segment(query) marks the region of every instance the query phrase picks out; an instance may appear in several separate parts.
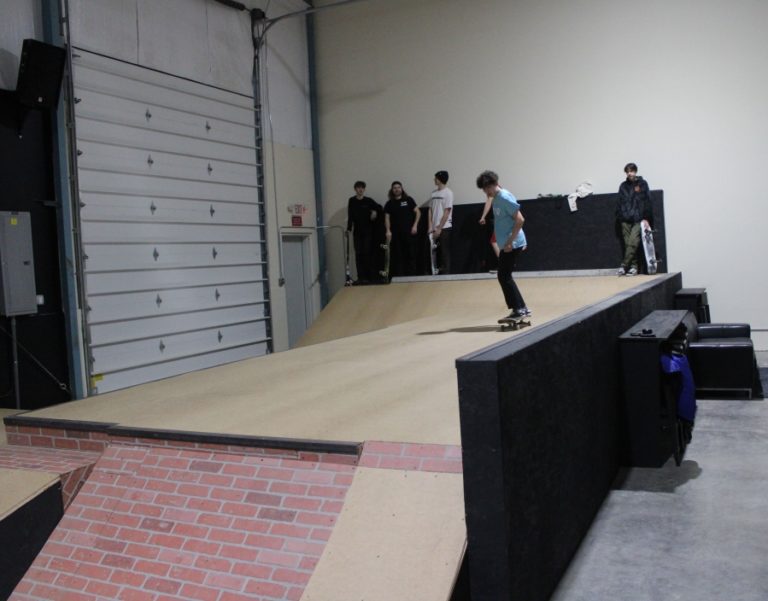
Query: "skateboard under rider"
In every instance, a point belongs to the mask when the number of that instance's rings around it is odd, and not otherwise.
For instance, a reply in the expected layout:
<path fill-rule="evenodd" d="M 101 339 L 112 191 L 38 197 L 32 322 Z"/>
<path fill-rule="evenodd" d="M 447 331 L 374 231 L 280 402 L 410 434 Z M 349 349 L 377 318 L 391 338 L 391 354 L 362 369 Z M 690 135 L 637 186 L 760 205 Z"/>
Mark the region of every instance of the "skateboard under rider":
<path fill-rule="evenodd" d="M 501 326 L 501 330 L 504 331 L 510 330 L 515 331 L 522 328 L 527 326 L 531 326 L 530 314 L 526 316 L 516 317 L 505 317 L 498 320 L 498 322 Z"/>

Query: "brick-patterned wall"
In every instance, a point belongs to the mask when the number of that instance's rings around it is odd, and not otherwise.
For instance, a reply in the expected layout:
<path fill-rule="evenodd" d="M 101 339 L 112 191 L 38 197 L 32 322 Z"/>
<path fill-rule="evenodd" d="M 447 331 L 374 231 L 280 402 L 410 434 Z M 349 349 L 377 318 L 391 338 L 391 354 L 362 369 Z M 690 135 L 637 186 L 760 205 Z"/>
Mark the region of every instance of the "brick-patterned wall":
<path fill-rule="evenodd" d="M 109 442 L 110 436 L 103 431 L 67 430 L 63 429 L 28 426 L 6 425 L 7 444 L 43 447 L 57 449 L 76 450 L 94 452 L 100 452 L 104 450 Z"/>
<path fill-rule="evenodd" d="M 0 467 L 8 469 L 16 469 L 42 471 L 60 475 L 62 486 L 62 499 L 64 509 L 68 506 L 88 476 L 93 466 L 100 457 L 100 453 L 80 451 L 59 450 L 37 447 L 9 445 L 2 445 L 0 449 Z"/>
<path fill-rule="evenodd" d="M 462 456 L 461 447 L 457 445 L 443 445 L 369 441 L 364 443 L 360 461 L 360 466 L 387 469 L 396 469 L 450 473 L 462 473 Z"/>
<path fill-rule="evenodd" d="M 169 601 L 192 598 L 207 601 L 299 600 L 333 528 L 354 473 L 357 457 L 258 449 L 204 450 L 170 442 L 157 447 L 150 444 L 110 444 L 90 477 L 11 598 L 16 601 L 121 599 L 127 601 Z"/>

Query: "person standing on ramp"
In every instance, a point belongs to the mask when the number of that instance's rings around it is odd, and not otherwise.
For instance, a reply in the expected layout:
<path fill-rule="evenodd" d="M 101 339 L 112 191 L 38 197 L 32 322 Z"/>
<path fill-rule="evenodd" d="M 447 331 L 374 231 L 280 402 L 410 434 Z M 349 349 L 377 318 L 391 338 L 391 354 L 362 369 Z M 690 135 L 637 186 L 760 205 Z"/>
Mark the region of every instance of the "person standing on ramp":
<path fill-rule="evenodd" d="M 441 170 L 434 174 L 434 181 L 436 188 L 431 195 L 428 213 L 428 233 L 435 244 L 439 244 L 438 250 L 440 259 L 439 268 L 439 273 L 445 275 L 451 273 L 451 238 L 452 224 L 453 192 L 446 185 L 449 178 L 448 171 Z"/>
<path fill-rule="evenodd" d="M 653 219 L 649 187 L 647 181 L 637 174 L 638 168 L 635 163 L 629 163 L 623 168 L 627 178 L 621 183 L 618 193 L 616 209 L 616 218 L 617 228 L 620 232 L 623 245 L 623 253 L 622 262 L 616 273 L 620 276 L 633 276 L 638 274 L 638 252 L 643 231 L 652 229 Z"/>
<path fill-rule="evenodd" d="M 418 275 L 416 265 L 416 239 L 420 214 L 420 210 L 413 199 L 405 191 L 400 181 L 393 181 L 388 195 L 389 199 L 384 208 L 385 216 L 386 239 L 391 245 L 391 264 L 390 275 L 395 276 L 407 276 Z"/>
<path fill-rule="evenodd" d="M 383 211 L 379 204 L 365 195 L 366 185 L 364 181 L 356 181 L 354 185 L 355 195 L 349 198 L 348 205 L 347 232 L 352 232 L 353 238 L 358 279 L 356 284 L 369 284 L 378 280 L 375 262 L 375 224 L 378 217 Z"/>
<path fill-rule="evenodd" d="M 494 233 L 500 248 L 499 261 L 497 277 L 503 293 L 508 309 L 512 309 L 507 319 L 521 319 L 531 314 L 513 278 L 513 274 L 517 258 L 527 247 L 527 241 L 523 230 L 524 218 L 520 210 L 520 205 L 513 194 L 499 185 L 498 175 L 492 171 L 484 171 L 478 176 L 476 181 L 477 187 L 483 191 L 490 200 L 494 216 Z"/>

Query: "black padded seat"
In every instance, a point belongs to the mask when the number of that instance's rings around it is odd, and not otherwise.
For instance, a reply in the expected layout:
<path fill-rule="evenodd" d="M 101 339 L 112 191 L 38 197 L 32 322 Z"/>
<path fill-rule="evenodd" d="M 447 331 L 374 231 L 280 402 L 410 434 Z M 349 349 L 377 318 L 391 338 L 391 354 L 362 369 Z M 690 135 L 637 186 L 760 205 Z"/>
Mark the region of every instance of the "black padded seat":
<path fill-rule="evenodd" d="M 750 325 L 743 323 L 713 324 L 698 324 L 693 313 L 689 312 L 684 320 L 687 330 L 688 357 L 696 386 L 697 396 L 702 395 L 729 398 L 735 396 L 750 398 L 762 398 L 763 394 L 756 363 Z"/>

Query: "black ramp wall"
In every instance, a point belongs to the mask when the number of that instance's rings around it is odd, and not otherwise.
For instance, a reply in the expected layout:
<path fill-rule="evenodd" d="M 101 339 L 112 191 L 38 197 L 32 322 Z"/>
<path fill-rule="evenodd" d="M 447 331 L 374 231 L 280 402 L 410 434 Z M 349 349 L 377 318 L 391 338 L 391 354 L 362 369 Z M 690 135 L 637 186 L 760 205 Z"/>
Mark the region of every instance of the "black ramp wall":
<path fill-rule="evenodd" d="M 592 195 L 577 201 L 578 210 L 571 213 L 566 196 L 557 196 L 520 200 L 521 210 L 525 218 L 524 228 L 529 245 L 528 250 L 520 255 L 516 269 L 522 271 L 578 270 L 618 268 L 622 255 L 622 242 L 616 229 L 615 212 L 617 193 Z M 455 273 L 483 272 L 495 267 L 495 258 L 489 242 L 493 229 L 491 219 L 483 226 L 478 223 L 483 207 L 482 203 L 454 205 L 452 248 Z M 659 272 L 667 272 L 667 260 L 663 190 L 652 190 L 651 201 L 654 218 L 654 239 L 657 257 L 662 259 L 659 265 Z M 641 271 L 643 266 L 642 250 L 639 251 Z"/>
<path fill-rule="evenodd" d="M 7 599 L 24 575 L 46 542 L 63 515 L 63 508 L 60 482 L 56 482 L 14 511 L 0 519 L 0 588 L 0 599 Z"/>
<path fill-rule="evenodd" d="M 592 521 L 618 471 L 623 432 L 618 337 L 652 310 L 673 308 L 674 293 L 683 286 L 680 273 L 663 276 L 502 343 L 457 360 L 468 541 L 469 573 L 473 601 L 527 600 L 544 601 L 550 597 Z"/>

